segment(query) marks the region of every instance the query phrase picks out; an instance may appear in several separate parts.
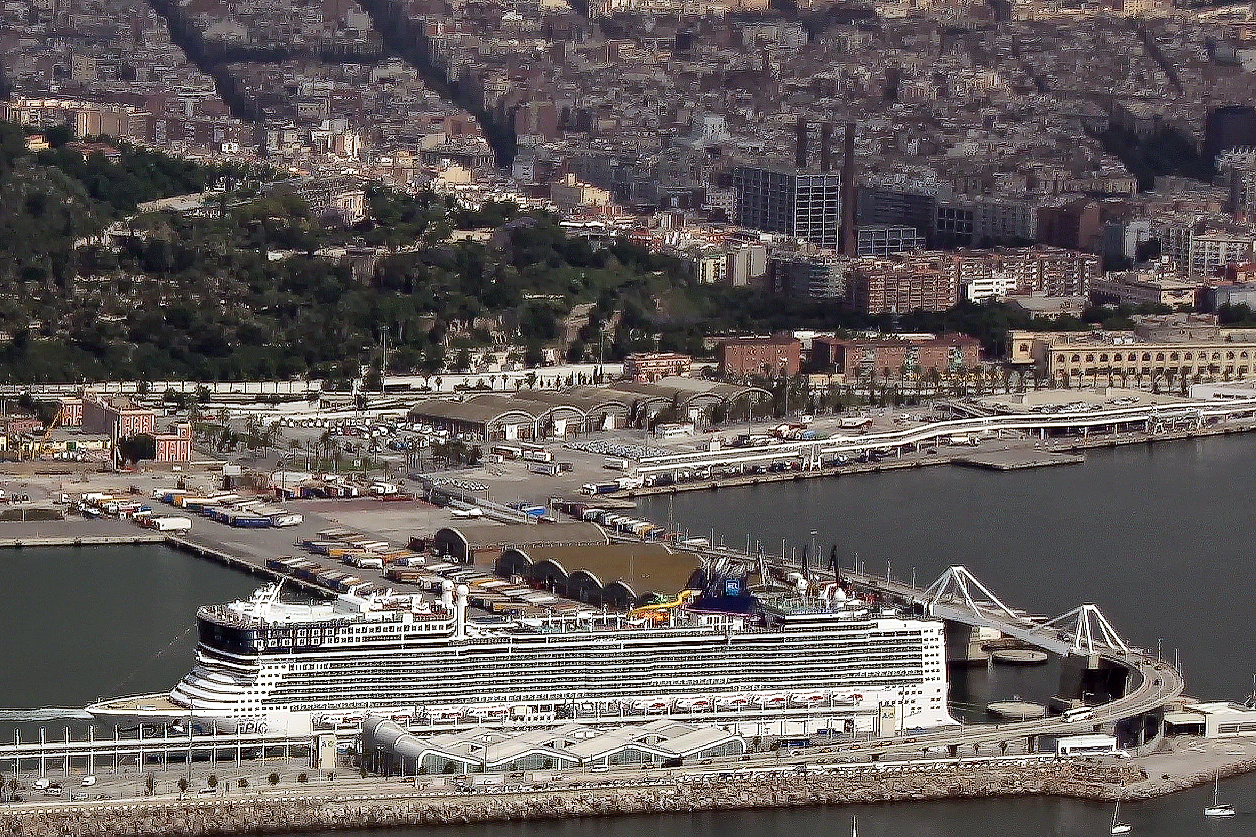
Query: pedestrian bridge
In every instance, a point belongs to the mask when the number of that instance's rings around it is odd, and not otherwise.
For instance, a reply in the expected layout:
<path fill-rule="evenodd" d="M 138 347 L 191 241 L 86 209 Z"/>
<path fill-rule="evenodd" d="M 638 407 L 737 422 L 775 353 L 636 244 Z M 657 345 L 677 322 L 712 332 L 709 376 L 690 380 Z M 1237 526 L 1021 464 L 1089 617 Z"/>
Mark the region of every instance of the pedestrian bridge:
<path fill-rule="evenodd" d="M 1073 697 L 1084 697 L 1084 671 L 1097 672 L 1104 668 L 1124 671 L 1127 676 L 1123 693 L 1102 706 L 1106 716 L 1113 718 L 1131 717 L 1152 712 L 1181 695 L 1185 685 L 1179 671 L 1142 650 L 1128 645 L 1096 605 L 1087 602 L 1054 618 L 1035 617 L 1007 606 L 964 566 L 953 566 L 927 588 L 920 589 L 906 583 L 861 572 L 841 572 L 855 587 L 913 603 L 931 615 L 957 624 L 994 629 L 1005 635 L 1064 658 L 1066 671 L 1078 672 Z"/>

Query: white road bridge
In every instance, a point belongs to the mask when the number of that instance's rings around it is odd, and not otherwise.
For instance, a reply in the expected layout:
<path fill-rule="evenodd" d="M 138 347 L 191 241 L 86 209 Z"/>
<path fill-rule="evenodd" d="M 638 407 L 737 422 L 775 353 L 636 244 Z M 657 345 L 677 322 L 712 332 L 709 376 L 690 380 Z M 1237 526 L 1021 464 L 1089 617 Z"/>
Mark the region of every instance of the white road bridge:
<path fill-rule="evenodd" d="M 858 456 L 868 452 L 882 450 L 898 451 L 960 437 L 974 438 L 1007 435 L 1045 436 L 1056 433 L 1116 432 L 1122 428 L 1135 429 L 1152 434 L 1169 430 L 1197 430 L 1217 423 L 1256 418 L 1256 398 L 1226 400 L 1196 400 L 1126 407 L 1114 407 L 1074 412 L 1011 414 L 973 417 L 926 423 L 913 427 L 852 435 L 842 435 L 814 441 L 788 441 L 769 445 L 684 453 L 672 453 L 643 457 L 637 462 L 636 473 L 640 475 L 671 473 L 686 468 L 767 464 L 802 458 L 805 468 L 817 469 L 841 456 Z"/>

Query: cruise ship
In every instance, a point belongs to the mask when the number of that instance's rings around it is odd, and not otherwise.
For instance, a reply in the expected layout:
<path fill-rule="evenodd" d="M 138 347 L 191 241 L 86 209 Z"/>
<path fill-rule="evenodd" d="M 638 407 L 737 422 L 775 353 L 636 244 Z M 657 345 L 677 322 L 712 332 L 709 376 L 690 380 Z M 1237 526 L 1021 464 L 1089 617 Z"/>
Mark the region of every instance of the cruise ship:
<path fill-rule="evenodd" d="M 806 581 L 773 592 L 748 591 L 745 578 L 698 570 L 690 584 L 696 590 L 661 616 L 595 612 L 539 618 L 506 618 L 479 613 L 468 607 L 468 589 L 448 582 L 431 602 L 416 595 L 340 595 L 330 602 L 299 603 L 282 600 L 277 584 L 260 589 L 248 600 L 200 608 L 195 666 L 170 692 L 113 699 L 86 707 L 98 720 L 115 723 L 198 722 L 226 732 L 264 731 L 296 736 L 323 730 L 354 729 L 367 714 L 387 716 L 417 732 L 485 725 L 533 727 L 571 722 L 621 724 L 662 716 L 722 725 L 746 735 L 888 734 L 949 724 L 943 622 L 852 599 L 840 583 L 813 585 Z"/>

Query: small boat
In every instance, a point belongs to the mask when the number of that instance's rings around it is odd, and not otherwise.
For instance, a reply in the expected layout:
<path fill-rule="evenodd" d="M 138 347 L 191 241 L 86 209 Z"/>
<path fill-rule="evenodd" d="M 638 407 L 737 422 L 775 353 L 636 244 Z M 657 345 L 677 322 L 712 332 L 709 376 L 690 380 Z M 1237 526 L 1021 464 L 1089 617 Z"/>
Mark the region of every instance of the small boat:
<path fill-rule="evenodd" d="M 1204 815 L 1208 817 L 1230 817 L 1235 816 L 1236 812 L 1232 805 L 1228 803 L 1221 803 L 1218 801 L 1219 795 L 1219 776 L 1214 776 L 1214 794 L 1213 805 L 1204 808 Z"/>
<path fill-rule="evenodd" d="M 810 693 L 797 693 L 790 695 L 790 701 L 791 705 L 806 707 L 810 707 L 819 705 L 828 701 L 829 697 L 827 693 L 815 692 Z"/>
<path fill-rule="evenodd" d="M 1129 834 L 1132 830 L 1132 826 L 1126 823 L 1119 821 L 1119 814 L 1120 800 L 1118 799 L 1115 806 L 1112 824 L 1110 830 L 1110 834 L 1114 835 Z"/>

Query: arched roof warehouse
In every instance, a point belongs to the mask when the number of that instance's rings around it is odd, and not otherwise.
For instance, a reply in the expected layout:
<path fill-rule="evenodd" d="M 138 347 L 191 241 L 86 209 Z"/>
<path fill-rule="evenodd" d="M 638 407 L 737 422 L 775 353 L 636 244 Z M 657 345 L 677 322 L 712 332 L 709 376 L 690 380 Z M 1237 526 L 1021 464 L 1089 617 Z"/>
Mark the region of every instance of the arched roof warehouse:
<path fill-rule="evenodd" d="M 674 552 L 664 543 L 617 543 L 597 546 L 557 546 L 540 544 L 529 547 L 514 546 L 504 549 L 496 565 L 496 572 L 503 576 L 521 576 L 553 590 L 557 594 L 596 604 L 612 604 L 624 607 L 633 606 L 652 594 L 670 599 L 685 588 L 700 562 L 691 554 Z"/>
<path fill-rule="evenodd" d="M 488 439 L 502 432 L 507 424 L 520 424 L 527 430 L 526 437 L 530 438 L 537 421 L 546 411 L 545 406 L 534 402 L 497 395 L 487 394 L 473 397 L 464 401 L 431 399 L 416 404 L 409 412 L 410 421 L 428 423 L 436 427 L 443 427 L 455 432 L 469 432 Z"/>
<path fill-rule="evenodd" d="M 651 383 L 623 381 L 610 384 L 611 392 L 623 393 L 627 400 L 642 403 L 678 403 L 683 406 L 711 406 L 754 394 L 760 395 L 760 399 L 771 397 L 771 392 L 761 387 L 712 381 L 681 376 L 670 376 Z"/>
<path fill-rule="evenodd" d="M 438 529 L 434 536 L 434 545 L 438 552 L 456 561 L 492 567 L 504 548 L 514 546 L 525 548 L 550 544 L 577 545 L 608 545 L 609 540 L 604 530 L 595 524 L 578 522 L 563 522 L 542 526 L 469 521 L 458 525 Z"/>

